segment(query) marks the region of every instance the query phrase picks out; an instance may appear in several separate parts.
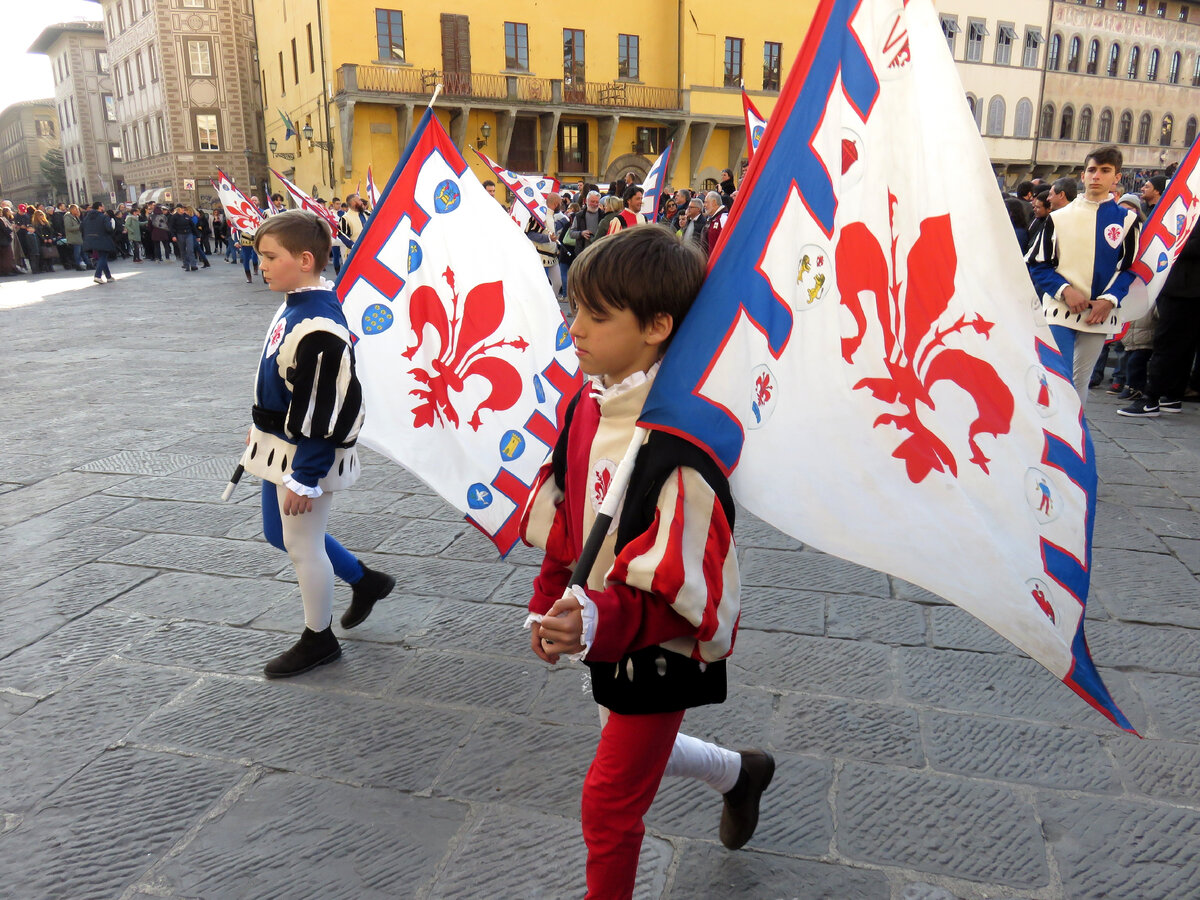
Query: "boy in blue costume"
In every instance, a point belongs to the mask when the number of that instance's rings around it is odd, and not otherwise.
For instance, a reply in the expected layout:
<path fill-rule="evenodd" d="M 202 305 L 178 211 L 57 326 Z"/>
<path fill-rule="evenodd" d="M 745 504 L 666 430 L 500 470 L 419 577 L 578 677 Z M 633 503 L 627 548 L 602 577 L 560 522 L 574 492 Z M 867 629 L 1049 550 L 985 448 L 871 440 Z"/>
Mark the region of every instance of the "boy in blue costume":
<path fill-rule="evenodd" d="M 357 626 L 395 585 L 395 578 L 369 569 L 325 532 L 334 491 L 349 488 L 361 473 L 355 444 L 364 415 L 348 326 L 331 285 L 319 276 L 330 255 L 331 235 L 328 226 L 314 214 L 296 210 L 270 217 L 256 232 L 254 245 L 260 257 L 262 275 L 272 290 L 287 294 L 268 331 L 256 378 L 253 422 L 241 462 L 246 471 L 261 478 L 264 533 L 270 543 L 288 552 L 297 574 L 304 610 L 305 628 L 297 644 L 265 665 L 266 678 L 279 678 L 299 674 L 337 659 L 342 651 L 332 631 L 334 574 L 351 584 L 354 598 L 340 622 L 345 629 Z"/>

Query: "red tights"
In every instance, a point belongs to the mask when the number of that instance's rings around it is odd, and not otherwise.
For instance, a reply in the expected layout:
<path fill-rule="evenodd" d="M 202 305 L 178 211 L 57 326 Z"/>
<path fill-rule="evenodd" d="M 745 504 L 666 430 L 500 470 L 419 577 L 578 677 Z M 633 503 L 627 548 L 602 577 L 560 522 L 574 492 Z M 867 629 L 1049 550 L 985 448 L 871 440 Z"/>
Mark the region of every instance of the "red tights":
<path fill-rule="evenodd" d="M 685 713 L 679 712 L 639 715 L 610 714 L 601 734 L 595 757 L 585 779 L 582 798 L 582 828 L 587 850 L 587 900 L 625 900 L 633 895 L 640 849 L 644 833 L 643 818 L 654 800 Z"/>

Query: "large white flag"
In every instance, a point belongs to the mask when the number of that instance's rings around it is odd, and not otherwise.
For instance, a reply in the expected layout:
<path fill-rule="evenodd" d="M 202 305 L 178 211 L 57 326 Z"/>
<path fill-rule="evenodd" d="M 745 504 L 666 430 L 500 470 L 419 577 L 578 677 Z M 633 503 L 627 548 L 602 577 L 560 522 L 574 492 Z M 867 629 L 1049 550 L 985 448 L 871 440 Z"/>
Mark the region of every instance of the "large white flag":
<path fill-rule="evenodd" d="M 468 167 L 431 111 L 427 110 L 338 280 L 336 288 L 352 332 L 366 411 L 361 441 L 413 471 L 492 539 L 503 554 L 517 542 L 520 513 L 535 474 L 553 446 L 563 410 L 580 384 L 577 361 L 566 325 L 533 246 L 511 222 Z"/>
<path fill-rule="evenodd" d="M 211 182 L 218 193 L 219 198 L 225 210 L 228 221 L 231 227 L 237 230 L 253 234 L 261 223 L 263 218 L 261 211 L 234 185 L 232 181 L 222 170 L 218 169 L 218 177 L 216 181 Z"/>
<path fill-rule="evenodd" d="M 709 450 L 730 475 L 735 494 L 751 511 L 812 546 L 921 585 L 971 612 L 1041 663 L 1124 729 L 1131 726 L 1112 700 L 1090 658 L 1082 629 L 1088 591 L 1096 481 L 1093 451 L 1069 373 L 1037 308 L 1035 295 L 930 0 L 823 0 L 713 255 L 704 289 L 668 352 L 643 414 L 643 424 L 686 435 Z"/>

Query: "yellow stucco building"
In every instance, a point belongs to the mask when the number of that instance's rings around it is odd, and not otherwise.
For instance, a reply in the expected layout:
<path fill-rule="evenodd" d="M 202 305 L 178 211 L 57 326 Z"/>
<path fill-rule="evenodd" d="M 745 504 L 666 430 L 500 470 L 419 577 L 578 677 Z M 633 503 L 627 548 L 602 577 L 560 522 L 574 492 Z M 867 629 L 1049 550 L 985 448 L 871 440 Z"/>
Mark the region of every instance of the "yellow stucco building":
<path fill-rule="evenodd" d="M 676 147 L 669 180 L 674 186 L 712 186 L 723 168 L 737 169 L 747 156 L 739 86 L 743 83 L 762 114 L 769 116 L 812 17 L 815 0 L 786 5 L 614 0 L 595 6 L 525 1 L 404 4 L 386 7 L 357 0 L 282 0 L 257 4 L 256 27 L 266 131 L 272 165 L 306 190 L 342 196 L 364 182 L 369 164 L 381 190 L 438 83 L 444 85 L 434 111 L 481 180 L 490 174 L 470 148 L 474 147 L 515 171 L 548 173 L 565 181 L 611 182 L 631 171 L 645 175 L 657 154 L 673 139 Z M 301 134 L 285 141 L 284 113 Z"/>

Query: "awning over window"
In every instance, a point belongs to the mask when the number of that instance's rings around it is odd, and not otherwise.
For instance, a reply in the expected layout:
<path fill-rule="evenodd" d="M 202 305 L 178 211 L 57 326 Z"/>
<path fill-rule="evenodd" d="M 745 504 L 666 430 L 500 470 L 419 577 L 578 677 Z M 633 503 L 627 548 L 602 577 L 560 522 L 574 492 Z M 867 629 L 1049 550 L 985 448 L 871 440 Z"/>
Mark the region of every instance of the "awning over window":
<path fill-rule="evenodd" d="M 160 203 L 167 202 L 166 194 L 173 193 L 172 187 L 162 187 L 143 191 L 138 197 L 136 203 L 140 206 L 150 203 Z"/>

